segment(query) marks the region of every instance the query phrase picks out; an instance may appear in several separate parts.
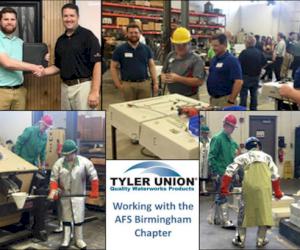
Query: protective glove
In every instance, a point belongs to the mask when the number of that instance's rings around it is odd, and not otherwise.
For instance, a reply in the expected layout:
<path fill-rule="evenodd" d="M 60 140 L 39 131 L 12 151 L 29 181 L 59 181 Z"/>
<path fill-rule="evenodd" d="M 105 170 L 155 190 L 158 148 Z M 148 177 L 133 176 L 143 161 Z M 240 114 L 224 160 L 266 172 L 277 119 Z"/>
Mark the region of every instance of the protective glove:
<path fill-rule="evenodd" d="M 92 180 L 91 183 L 91 190 L 89 194 L 89 196 L 91 199 L 95 199 L 99 198 L 99 183 L 98 179 L 96 180 Z"/>
<path fill-rule="evenodd" d="M 232 179 L 233 178 L 227 175 L 225 175 L 222 177 L 221 188 L 221 194 L 222 196 L 226 196 L 230 194 L 229 191 L 229 186 L 231 182 Z"/>
<path fill-rule="evenodd" d="M 272 182 L 272 186 L 275 194 L 275 198 L 277 199 L 281 199 L 283 197 L 283 193 L 280 188 L 280 179 L 278 178 L 277 180 L 273 181 Z"/>
<path fill-rule="evenodd" d="M 48 197 L 49 199 L 53 200 L 57 200 L 59 199 L 58 184 L 56 181 L 50 181 L 50 191 Z"/>

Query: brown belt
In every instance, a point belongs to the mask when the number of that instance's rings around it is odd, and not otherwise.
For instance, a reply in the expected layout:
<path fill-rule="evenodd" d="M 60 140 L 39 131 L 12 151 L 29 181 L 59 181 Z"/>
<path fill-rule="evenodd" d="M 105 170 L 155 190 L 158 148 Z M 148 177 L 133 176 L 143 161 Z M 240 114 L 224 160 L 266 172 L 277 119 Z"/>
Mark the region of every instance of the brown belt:
<path fill-rule="evenodd" d="M 24 86 L 23 85 L 22 83 L 21 85 L 11 86 L 0 86 L 0 88 L 7 89 L 18 89 Z"/>
<path fill-rule="evenodd" d="M 91 78 L 78 78 L 80 79 L 67 80 L 63 81 L 66 85 L 71 86 L 77 85 L 84 82 L 90 81 L 93 79 Z"/>

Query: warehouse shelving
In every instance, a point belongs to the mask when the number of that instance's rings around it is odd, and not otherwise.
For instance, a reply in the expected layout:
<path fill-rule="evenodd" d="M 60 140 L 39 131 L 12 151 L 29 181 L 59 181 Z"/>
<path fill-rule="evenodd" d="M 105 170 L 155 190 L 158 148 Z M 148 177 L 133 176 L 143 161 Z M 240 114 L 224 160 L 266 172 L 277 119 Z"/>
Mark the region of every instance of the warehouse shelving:
<path fill-rule="evenodd" d="M 141 15 L 124 14 L 120 13 L 114 13 L 104 12 L 103 11 L 102 16 L 113 17 L 119 17 L 136 18 L 140 19 L 155 20 L 162 20 L 162 17 L 145 16 Z"/>
<path fill-rule="evenodd" d="M 120 30 L 134 19 L 139 19 L 142 23 L 143 34 L 146 38 L 147 45 L 152 49 L 157 61 L 161 61 L 163 53 L 161 52 L 163 49 L 162 45 L 163 26 L 163 19 L 164 9 L 163 7 L 149 6 L 136 5 L 134 1 L 125 3 L 125 1 L 119 2 L 102 1 L 102 14 L 103 20 L 102 25 L 103 37 L 109 42 L 106 46 L 106 50 L 105 59 L 110 59 L 113 51 L 118 42 L 113 39 L 117 38 Z M 196 43 L 203 44 L 208 44 L 208 40 L 214 35 L 217 29 L 224 29 L 226 26 L 226 15 L 218 13 L 208 13 L 196 11 L 190 11 L 189 14 L 190 20 L 189 27 L 193 38 Z M 172 8 L 171 13 L 172 27 L 175 27 L 181 23 L 182 13 L 182 9 Z M 124 21 L 122 18 L 129 19 Z"/>
<path fill-rule="evenodd" d="M 164 11 L 163 8 L 150 7 L 137 5 L 119 4 L 117 3 L 103 2 L 102 6 L 111 7 L 117 7 L 122 8 L 133 9 L 149 11 L 153 11 L 162 12 Z M 224 14 L 212 13 L 207 13 L 191 11 L 189 14 L 191 15 L 189 16 L 196 16 L 213 17 L 225 17 L 225 15 Z M 174 8 L 173 7 L 172 12 L 175 13 L 180 14 L 182 10 Z"/>
<path fill-rule="evenodd" d="M 163 19 L 162 14 L 164 10 L 163 8 L 143 6 L 139 5 L 122 3 L 114 3 L 103 1 L 101 6 L 106 9 L 102 14 L 103 17 L 115 17 L 134 18 L 143 20 L 162 21 Z M 189 25 L 190 28 L 197 29 L 210 29 L 212 30 L 221 28 L 225 28 L 226 24 L 226 15 L 217 13 L 206 13 L 202 12 L 190 11 L 189 15 L 192 17 L 220 18 L 224 18 L 224 25 L 197 24 L 191 23 Z M 157 13 L 155 15 L 159 14 L 161 16 L 146 15 L 138 14 L 140 15 L 130 13 L 131 10 L 135 10 L 142 11 L 149 13 L 153 12 Z M 103 24 L 102 27 L 104 29 L 118 29 L 122 26 L 112 24 Z M 143 34 L 148 35 L 161 35 L 161 32 L 157 31 L 143 31 Z M 210 38 L 212 35 L 196 34 L 192 37 L 201 38 Z M 181 14 L 181 10 L 173 7 L 172 12 L 174 15 Z M 107 8 L 112 10 L 117 9 L 118 11 L 110 12 L 106 10 Z M 121 9 L 123 13 L 118 13 L 119 9 Z M 127 14 L 123 12 L 128 12 Z"/>

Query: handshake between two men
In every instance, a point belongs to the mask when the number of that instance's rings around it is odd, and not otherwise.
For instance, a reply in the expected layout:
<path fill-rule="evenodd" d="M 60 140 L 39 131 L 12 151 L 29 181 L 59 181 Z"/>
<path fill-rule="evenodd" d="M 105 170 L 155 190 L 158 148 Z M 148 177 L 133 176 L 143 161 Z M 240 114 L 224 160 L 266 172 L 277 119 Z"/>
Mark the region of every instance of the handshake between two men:
<path fill-rule="evenodd" d="M 25 62 L 20 60 L 14 59 L 8 56 L 7 54 L 3 53 L 0 52 L 0 69 L 1 67 L 8 71 L 9 71 L 12 73 L 15 71 L 19 71 L 30 72 L 34 75 L 38 77 L 41 77 L 45 75 L 45 70 L 44 66 Z M 44 59 L 48 62 L 50 58 L 49 52 L 45 57 Z"/>
<path fill-rule="evenodd" d="M 41 65 L 33 65 L 32 68 L 31 72 L 34 76 L 38 77 L 42 77 L 45 76 L 45 68 Z"/>
<path fill-rule="evenodd" d="M 44 69 L 46 69 L 43 65 L 31 64 L 31 68 L 32 67 L 30 71 L 33 75 L 39 78 L 40 78 L 46 75 L 46 70 Z M 50 53 L 47 53 L 44 58 L 44 60 L 48 63 L 50 60 Z"/>

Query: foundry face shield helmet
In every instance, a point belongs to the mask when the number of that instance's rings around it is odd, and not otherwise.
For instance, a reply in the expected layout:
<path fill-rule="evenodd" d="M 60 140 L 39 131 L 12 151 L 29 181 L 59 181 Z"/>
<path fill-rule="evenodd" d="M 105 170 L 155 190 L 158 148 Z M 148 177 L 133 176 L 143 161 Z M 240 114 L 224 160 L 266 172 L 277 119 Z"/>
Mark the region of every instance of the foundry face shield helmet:
<path fill-rule="evenodd" d="M 77 145 L 76 144 L 73 140 L 68 139 L 68 140 L 65 141 L 63 145 L 62 151 L 62 155 L 67 156 L 65 155 L 69 155 L 77 151 L 78 149 Z"/>
<path fill-rule="evenodd" d="M 251 150 L 253 148 L 257 148 L 257 144 L 258 145 L 260 150 L 262 149 L 262 145 L 259 139 L 255 137 L 250 137 L 246 140 L 245 144 L 245 148 L 248 150 Z"/>

